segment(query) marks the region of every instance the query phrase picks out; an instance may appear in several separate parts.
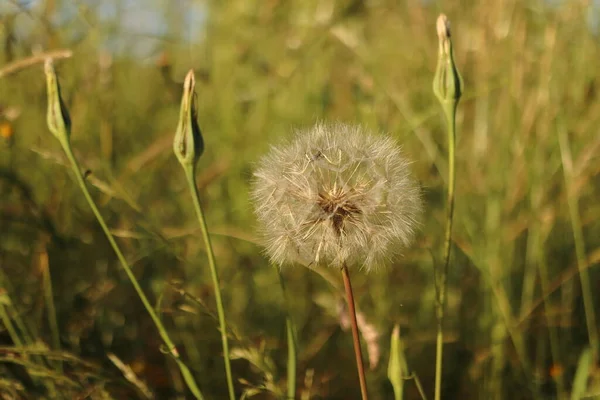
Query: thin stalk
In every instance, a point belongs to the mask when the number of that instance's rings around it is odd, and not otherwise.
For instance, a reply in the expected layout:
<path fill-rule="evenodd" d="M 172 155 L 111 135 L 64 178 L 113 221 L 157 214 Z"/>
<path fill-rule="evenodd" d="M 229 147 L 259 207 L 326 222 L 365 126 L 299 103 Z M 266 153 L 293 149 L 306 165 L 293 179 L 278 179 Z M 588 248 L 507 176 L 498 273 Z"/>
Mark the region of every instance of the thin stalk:
<path fill-rule="evenodd" d="M 553 364 L 560 365 L 561 360 L 560 355 L 560 341 L 556 327 L 555 321 L 556 317 L 552 313 L 552 306 L 550 296 L 544 296 L 543 302 L 544 300 L 545 317 L 547 321 L 549 334 L 550 348 Z M 550 282 L 547 262 L 542 244 L 537 242 L 536 250 L 537 254 L 540 279 L 543 293 L 550 293 Z M 558 374 L 552 377 L 556 384 L 557 390 L 557 396 L 558 400 L 566 399 L 566 394 L 563 374 Z M 536 232 L 540 228 L 535 228 Z"/>
<path fill-rule="evenodd" d="M 5 312 L 10 312 L 18 330 L 21 334 L 22 340 L 25 345 L 31 345 L 34 341 L 28 327 L 29 324 L 26 325 L 25 321 L 23 321 L 19 312 L 14 306 L 12 300 L 8 302 L 7 306 L 8 310 Z M 0 268 L 0 286 L 4 288 L 7 293 L 6 295 L 10 298 L 10 294 L 14 293 L 14 289 L 2 270 Z M 37 334 L 33 335 L 37 337 Z"/>
<path fill-rule="evenodd" d="M 23 59 L 18 60 L 0 68 L 0 78 L 2 78 L 26 68 L 44 62 L 48 59 L 59 59 L 70 58 L 73 54 L 72 50 L 68 49 L 60 49 L 58 50 L 48 51 L 48 52 L 39 54 Z"/>
<path fill-rule="evenodd" d="M 48 322 L 50 327 L 53 347 L 55 351 L 60 351 L 61 347 L 60 343 L 59 328 L 56 314 L 50 269 L 48 261 L 48 257 L 44 243 L 41 255 L 42 259 L 43 277 L 43 284 L 44 294 L 48 315 Z M 62 361 L 58 360 L 54 364 L 61 374 L 63 371 L 63 366 Z"/>
<path fill-rule="evenodd" d="M 297 355 L 297 343 L 295 325 L 291 316 L 285 283 L 281 270 L 277 269 L 279 280 L 283 295 L 286 312 L 286 324 L 287 346 L 288 353 L 287 368 L 287 400 L 294 400 L 296 393 Z"/>
<path fill-rule="evenodd" d="M 414 373 L 413 372 L 412 376 L 414 380 L 415 384 L 416 387 L 422 400 L 427 400 L 427 398 L 423 389 L 422 385 L 418 376 Z"/>
<path fill-rule="evenodd" d="M 288 349 L 287 370 L 287 399 L 291 400 L 295 400 L 296 386 L 297 353 L 297 347 L 295 331 L 295 327 L 291 318 L 291 316 L 287 315 L 286 320 L 287 348 Z"/>
<path fill-rule="evenodd" d="M 438 63 L 433 82 L 433 90 L 443 109 L 447 125 L 448 145 L 448 184 L 446 225 L 444 245 L 444 258 L 442 270 L 437 270 L 435 282 L 436 294 L 436 310 L 437 324 L 436 347 L 435 383 L 435 400 L 441 400 L 441 389 L 443 354 L 443 323 L 446 298 L 448 270 L 450 261 L 452 228 L 454 208 L 455 170 L 455 146 L 456 128 L 455 123 L 457 106 L 463 91 L 463 85 L 461 77 L 454 60 L 449 21 L 445 15 L 441 14 L 437 20 L 436 26 L 439 46 L 438 55 Z"/>
<path fill-rule="evenodd" d="M 32 345 L 34 341 L 19 313 L 15 308 L 10 298 L 6 306 L 0 303 L 0 319 L 3 323 L 15 347 L 23 349 Z M 33 381 L 47 386 L 51 398 L 58 398 L 54 382 L 50 379 L 42 379 L 34 374 L 30 374 Z M 0 270 L 0 283 L 10 294 L 10 283 Z M 50 362 L 43 357 L 34 355 L 31 358 L 34 363 L 39 364 L 45 364 L 50 366 Z M 24 350 L 24 358 L 28 360 L 29 357 Z"/>
<path fill-rule="evenodd" d="M 225 319 L 217 268 L 213 250 L 204 215 L 201 204 L 199 199 L 199 195 L 195 180 L 195 176 L 193 167 L 191 168 L 184 168 L 189 188 L 191 193 L 194 206 L 201 229 L 204 242 L 207 254 L 215 293 L 215 297 L 220 328 L 224 358 L 225 367 L 228 390 L 230 400 L 235 400 L 235 395 L 230 360 L 229 347 L 227 333 L 227 328 Z"/>
<path fill-rule="evenodd" d="M 354 298 L 347 266 L 345 265 L 341 268 L 344 283 L 346 298 L 348 305 L 348 310 L 351 324 L 353 339 L 353 343 L 356 360 L 361 391 L 362 400 L 368 400 L 368 396 L 365 371 L 364 370 L 358 325 L 356 315 Z"/>
<path fill-rule="evenodd" d="M 455 120 L 457 101 L 450 107 L 444 107 L 447 125 L 448 139 L 448 184 L 446 225 L 444 247 L 444 260 L 443 269 L 439 278 L 437 292 L 436 312 L 437 316 L 436 353 L 435 378 L 435 391 L 434 400 L 441 400 L 441 386 L 442 372 L 443 350 L 443 330 L 444 308 L 446 300 L 447 282 L 451 250 L 451 240 L 453 220 L 454 206 L 455 174 L 455 147 L 456 127 Z"/>
<path fill-rule="evenodd" d="M 571 223 L 575 245 L 575 249 L 582 293 L 589 341 L 594 359 L 598 356 L 599 344 L 591 285 L 586 267 L 587 266 L 585 244 L 581 219 L 579 211 L 578 199 L 574 194 L 571 186 L 573 171 L 573 166 L 571 153 L 569 144 L 565 129 L 561 126 L 558 133 L 559 144 L 565 182 L 567 193 L 567 199 Z"/>
<path fill-rule="evenodd" d="M 181 359 L 177 350 L 167 331 L 143 291 L 138 281 L 121 251 L 98 209 L 86 185 L 78 163 L 74 156 L 68 141 L 64 139 L 60 141 L 73 170 L 77 181 L 87 201 L 121 264 L 140 299 L 155 325 L 161 338 L 165 344 L 168 352 L 175 360 L 188 387 L 196 399 L 204 400 L 204 398 L 199 389 L 190 370 Z"/>
<path fill-rule="evenodd" d="M 22 348 L 24 344 L 16 330 L 13 324 L 9 315 L 4 306 L 4 305 L 0 304 L 0 318 L 4 324 L 9 335 L 15 346 Z"/>
<path fill-rule="evenodd" d="M 20 336 L 12 322 L 10 317 L 4 305 L 0 304 L 0 319 L 3 323 L 14 345 L 19 349 L 24 350 L 24 342 Z M 27 368 L 27 372 L 31 377 L 34 382 L 44 384 L 47 388 L 52 399 L 53 398 L 58 398 L 57 396 L 56 388 L 52 379 L 43 379 L 43 377 L 39 377 L 34 374 L 30 374 Z M 42 363 L 42 361 L 37 357 L 33 357 L 34 363 Z M 24 354 L 24 359 L 29 361 L 29 357 L 25 351 Z"/>

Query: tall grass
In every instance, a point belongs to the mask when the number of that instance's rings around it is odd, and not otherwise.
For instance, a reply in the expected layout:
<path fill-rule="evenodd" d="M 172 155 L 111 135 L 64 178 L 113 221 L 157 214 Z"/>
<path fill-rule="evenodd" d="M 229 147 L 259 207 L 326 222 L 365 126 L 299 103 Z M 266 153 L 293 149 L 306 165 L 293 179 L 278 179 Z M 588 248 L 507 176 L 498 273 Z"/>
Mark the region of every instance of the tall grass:
<path fill-rule="evenodd" d="M 598 295 L 600 251 L 598 59 L 600 55 L 593 2 L 443 2 L 443 8 L 428 2 L 232 1 L 196 3 L 149 2 L 169 23 L 150 35 L 132 31 L 131 24 L 116 21 L 127 9 L 103 14 L 86 3 L 55 0 L 54 7 L 19 8 L 11 1 L 0 9 L 0 70 L 30 57 L 34 48 L 71 50 L 72 58 L 56 61 L 64 97 L 73 118 L 72 146 L 95 201 L 149 299 L 168 329 L 207 399 L 225 397 L 227 385 L 213 290 L 205 250 L 186 186 L 171 150 L 183 78 L 189 68 L 195 69 L 199 116 L 206 146 L 196 177 L 217 263 L 232 351 L 237 357 L 230 363 L 237 393 L 273 398 L 286 392 L 286 316 L 290 313 L 298 330 L 297 398 L 345 399 L 360 393 L 348 334 L 340 333 L 339 294 L 319 275 L 296 269 L 285 270 L 287 305 L 282 300 L 278 277 L 254 242 L 254 221 L 248 198 L 249 180 L 257 158 L 294 127 L 311 126 L 315 120 L 344 120 L 388 133 L 401 142 L 425 191 L 426 212 L 418 243 L 387 270 L 353 278 L 357 308 L 380 335 L 367 354 L 373 361 L 367 375 L 371 399 L 393 397 L 386 374 L 391 330 L 398 323 L 408 370 L 414 373 L 428 398 L 433 398 L 436 323 L 434 272 L 443 243 L 448 166 L 444 120 L 431 88 L 437 57 L 436 16 L 442 11 L 451 19 L 455 57 L 467 87 L 457 113 L 456 192 L 452 258 L 445 311 L 442 398 L 571 398 L 571 393 L 593 395 L 600 392 L 596 368 Z M 0 265 L 1 271 L 0 391 L 32 398 L 49 397 L 52 389 L 68 398 L 90 394 L 112 398 L 144 398 L 144 394 L 106 356 L 114 353 L 159 398 L 182 396 L 185 390 L 174 362 L 160 353 L 160 339 L 119 267 L 119 263 L 69 173 L 68 161 L 45 127 L 45 89 L 40 64 L 31 64 L 0 74 Z M 404 383 L 404 399 L 422 398 L 416 384 Z M 183 22 L 204 6 L 206 21 Z M 48 271 L 40 264 L 40 248 L 48 252 Z M 48 295 L 53 297 L 57 329 L 53 321 Z"/>

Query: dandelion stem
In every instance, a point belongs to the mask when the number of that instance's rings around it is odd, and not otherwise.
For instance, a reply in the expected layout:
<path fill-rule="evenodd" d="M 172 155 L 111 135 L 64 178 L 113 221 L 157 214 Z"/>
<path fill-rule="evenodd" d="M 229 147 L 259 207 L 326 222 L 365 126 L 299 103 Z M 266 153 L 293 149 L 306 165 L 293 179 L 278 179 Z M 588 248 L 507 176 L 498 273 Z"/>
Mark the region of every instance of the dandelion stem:
<path fill-rule="evenodd" d="M 204 399 L 198 387 L 190 370 L 181 359 L 177 350 L 173 342 L 169 336 L 162 322 L 159 318 L 142 289 L 138 281 L 121 251 L 98 209 L 86 185 L 78 163 L 71 149 L 70 144 L 67 140 L 60 140 L 62 146 L 69 160 L 77 181 L 88 203 L 119 260 L 140 299 L 155 325 L 159 334 L 166 346 L 169 354 L 173 357 L 179 368 L 188 387 L 196 399 L 202 400 Z"/>
<path fill-rule="evenodd" d="M 202 207 L 199 199 L 199 195 L 195 180 L 195 175 L 193 166 L 188 168 L 184 166 L 184 170 L 191 193 L 194 206 L 201 229 L 203 238 L 205 245 L 215 293 L 215 297 L 222 341 L 223 352 L 228 390 L 230 400 L 235 400 L 235 395 L 230 360 L 229 347 L 227 333 L 227 328 L 225 319 L 218 274 L 215 258 Z"/>
<path fill-rule="evenodd" d="M 366 377 L 363 364 L 358 325 L 356 315 L 354 298 L 350 280 L 349 272 L 347 266 L 344 264 L 342 268 L 342 273 L 348 306 L 348 310 L 350 319 L 353 338 L 353 343 L 361 391 L 362 400 L 368 400 Z"/>

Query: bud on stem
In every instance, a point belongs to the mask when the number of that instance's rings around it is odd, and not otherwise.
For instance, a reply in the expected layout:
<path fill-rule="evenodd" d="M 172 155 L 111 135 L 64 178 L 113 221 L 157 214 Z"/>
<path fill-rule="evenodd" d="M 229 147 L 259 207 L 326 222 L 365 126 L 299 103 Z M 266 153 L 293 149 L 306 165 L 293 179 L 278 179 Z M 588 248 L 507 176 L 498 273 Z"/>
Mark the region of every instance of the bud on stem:
<path fill-rule="evenodd" d="M 450 22 L 443 13 L 437 18 L 437 31 L 439 43 L 438 60 L 436 71 L 433 83 L 433 89 L 436 96 L 443 105 L 448 102 L 457 104 L 462 94 L 463 88 L 462 78 L 457 68 L 454 60 L 450 29 Z"/>
<path fill-rule="evenodd" d="M 179 161 L 185 169 L 189 168 L 194 169 L 197 162 L 204 149 L 202 135 L 197 120 L 197 116 L 195 100 L 195 80 L 193 70 L 190 70 L 186 76 L 184 83 L 184 88 L 181 103 L 179 120 L 174 140 L 173 147 L 175 153 Z"/>
<path fill-rule="evenodd" d="M 47 122 L 49 129 L 53 135 L 57 137 L 63 146 L 68 145 L 71 126 L 71 120 L 67 109 L 62 99 L 60 91 L 60 86 L 53 65 L 52 59 L 47 59 L 44 66 L 44 70 L 46 78 L 47 88 L 48 107 L 47 112 Z"/>

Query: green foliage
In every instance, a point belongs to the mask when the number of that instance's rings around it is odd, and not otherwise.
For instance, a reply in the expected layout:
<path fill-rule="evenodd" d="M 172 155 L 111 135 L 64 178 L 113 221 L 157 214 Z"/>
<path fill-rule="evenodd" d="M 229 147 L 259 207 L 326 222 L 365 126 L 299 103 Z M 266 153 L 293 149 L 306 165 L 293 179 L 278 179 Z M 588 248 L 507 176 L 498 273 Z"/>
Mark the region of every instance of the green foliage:
<path fill-rule="evenodd" d="M 571 400 L 580 399 L 584 397 L 587 391 L 587 385 L 588 379 L 590 372 L 590 368 L 592 364 L 592 353 L 588 347 L 582 353 L 579 358 L 577 369 L 574 377 L 573 386 L 571 393 Z"/>
<path fill-rule="evenodd" d="M 290 267 L 283 270 L 289 304 L 285 306 L 277 275 L 255 242 L 255 222 L 249 203 L 249 181 L 256 162 L 275 143 L 290 136 L 294 127 L 311 127 L 316 120 L 354 122 L 389 134 L 402 145 L 424 190 L 425 212 L 417 243 L 386 269 L 352 277 L 359 310 L 379 332 L 379 360 L 368 373 L 371 399 L 394 398 L 387 376 L 388 332 L 400 323 L 406 361 L 430 398 L 434 395 L 435 313 L 434 266 L 443 262 L 447 165 L 445 122 L 431 88 L 437 57 L 436 17 L 441 10 L 452 22 L 454 57 L 465 83 L 457 118 L 456 181 L 453 244 L 446 308 L 442 398 L 566 399 L 584 383 L 590 394 L 598 387 L 598 362 L 590 362 L 586 378 L 578 358 L 589 346 L 589 332 L 579 276 L 586 269 L 596 314 L 599 307 L 600 217 L 598 63 L 600 49 L 595 26 L 586 23 L 598 12 L 592 2 L 445 2 L 442 10 L 426 1 L 267 1 L 147 2 L 160 11 L 167 25 L 152 35 L 135 34 L 118 20 L 122 11 L 106 16 L 82 1 L 36 2 L 29 12 L 14 6 L 0 8 L 0 71 L 30 57 L 35 48 L 72 49 L 73 57 L 54 61 L 72 126 L 71 145 L 96 202 L 140 282 L 208 399 L 224 398 L 227 388 L 210 271 L 184 177 L 172 151 L 183 79 L 190 67 L 196 71 L 197 112 L 205 150 L 197 165 L 197 181 L 218 265 L 230 341 L 233 349 L 244 349 L 232 363 L 237 395 L 258 393 L 254 398 L 273 398 L 286 391 L 286 318 L 288 307 L 298 331 L 298 398 L 348 399 L 359 395 L 350 335 L 342 330 L 341 294 L 326 271 Z M 185 390 L 174 362 L 161 353 L 160 339 L 75 183 L 59 144 L 46 128 L 46 90 L 41 62 L 0 75 L 0 345 L 0 396 L 85 398 L 145 398 L 143 392 L 106 355 L 113 352 L 159 398 L 174 398 Z M 45 268 L 49 267 L 60 342 L 56 350 L 44 289 Z M 199 37 L 190 37 L 185 17 L 204 6 L 205 17 Z M 421 399 L 416 385 L 404 384 L 404 399 Z"/>

